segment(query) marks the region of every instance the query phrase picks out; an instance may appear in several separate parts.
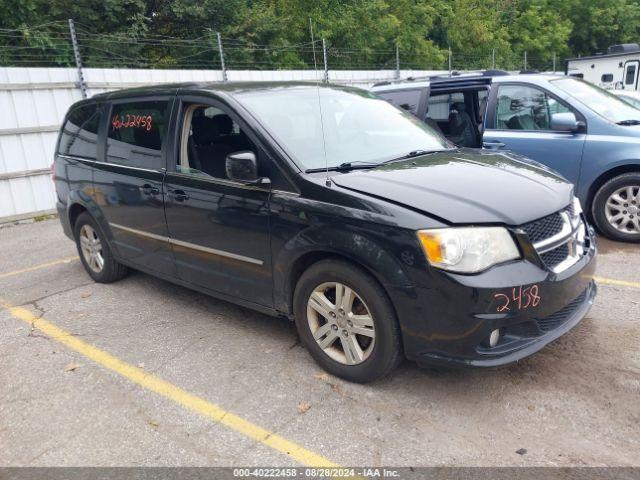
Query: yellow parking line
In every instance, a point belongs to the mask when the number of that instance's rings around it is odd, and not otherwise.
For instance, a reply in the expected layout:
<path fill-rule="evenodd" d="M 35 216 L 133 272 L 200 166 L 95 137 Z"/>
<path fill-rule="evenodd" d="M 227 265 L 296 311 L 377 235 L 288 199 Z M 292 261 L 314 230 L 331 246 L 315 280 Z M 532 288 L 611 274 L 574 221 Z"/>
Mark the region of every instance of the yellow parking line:
<path fill-rule="evenodd" d="M 623 286 L 635 288 L 640 288 L 640 282 L 636 282 L 620 280 L 607 278 L 603 277 L 595 276 L 591 278 L 593 278 L 597 283 L 605 285 L 610 285 Z"/>
<path fill-rule="evenodd" d="M 62 264 L 69 263 L 80 259 L 76 256 L 73 257 L 69 257 L 46 263 L 37 265 L 30 267 L 14 271 L 4 273 L 0 273 L 0 279 L 17 275 L 30 272 L 57 265 Z"/>
<path fill-rule="evenodd" d="M 105 351 L 77 338 L 70 333 L 42 318 L 38 318 L 25 308 L 12 306 L 0 298 L 0 306 L 9 311 L 12 316 L 32 326 L 56 341 L 138 385 L 170 400 L 217 423 L 224 425 L 246 436 L 290 457 L 305 466 L 324 467 L 337 467 L 335 463 L 228 411 L 139 368 L 125 362 Z"/>

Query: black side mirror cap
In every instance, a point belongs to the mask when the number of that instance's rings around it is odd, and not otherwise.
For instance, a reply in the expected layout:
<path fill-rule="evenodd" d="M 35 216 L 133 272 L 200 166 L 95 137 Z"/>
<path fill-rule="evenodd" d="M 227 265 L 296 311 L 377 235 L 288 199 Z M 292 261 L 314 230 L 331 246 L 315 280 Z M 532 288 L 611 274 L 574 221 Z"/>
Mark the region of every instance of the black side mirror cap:
<path fill-rule="evenodd" d="M 238 151 L 230 154 L 226 157 L 225 166 L 226 174 L 228 179 L 246 184 L 261 185 L 268 185 L 271 183 L 269 179 L 264 177 L 258 177 L 258 172 L 257 161 L 255 153 L 251 151 Z"/>

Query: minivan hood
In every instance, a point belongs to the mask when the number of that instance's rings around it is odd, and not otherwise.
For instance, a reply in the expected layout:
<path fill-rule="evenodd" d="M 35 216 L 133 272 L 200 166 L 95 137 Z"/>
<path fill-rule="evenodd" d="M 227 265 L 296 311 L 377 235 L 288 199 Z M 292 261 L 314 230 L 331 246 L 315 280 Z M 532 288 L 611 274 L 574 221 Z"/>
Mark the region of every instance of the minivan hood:
<path fill-rule="evenodd" d="M 573 185 L 549 169 L 531 160 L 509 153 L 491 153 L 478 150 L 465 149 L 458 151 L 438 152 L 385 165 L 369 170 L 357 170 L 332 176 L 332 180 L 339 186 L 395 202 L 455 224 L 500 223 L 516 226 L 540 218 L 566 207 L 572 201 Z"/>

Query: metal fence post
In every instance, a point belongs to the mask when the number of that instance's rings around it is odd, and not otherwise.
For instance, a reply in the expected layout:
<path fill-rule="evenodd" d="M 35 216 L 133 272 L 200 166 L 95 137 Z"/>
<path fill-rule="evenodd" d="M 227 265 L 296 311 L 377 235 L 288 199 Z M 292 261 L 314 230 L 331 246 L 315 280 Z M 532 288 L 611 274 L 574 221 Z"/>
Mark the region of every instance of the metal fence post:
<path fill-rule="evenodd" d="M 68 21 L 70 33 L 77 71 L 78 75 L 79 86 L 83 98 L 87 98 L 87 88 L 84 80 L 82 62 L 79 48 L 77 40 L 75 28 L 74 24 L 73 19 L 69 18 Z"/>
<path fill-rule="evenodd" d="M 227 73 L 225 65 L 224 55 L 222 43 L 221 41 L 221 37 L 219 32 L 216 32 L 218 46 L 220 58 L 222 74 L 222 78 L 225 83 L 228 81 Z"/>
<path fill-rule="evenodd" d="M 527 51 L 524 51 L 524 69 L 526 72 L 527 68 Z"/>
<path fill-rule="evenodd" d="M 495 49 L 492 49 L 492 69 L 494 69 L 496 68 L 495 59 Z"/>
<path fill-rule="evenodd" d="M 328 69 L 327 52 L 325 38 L 322 38 L 323 55 L 324 61 L 324 82 L 327 83 L 329 82 L 329 74 Z"/>
<path fill-rule="evenodd" d="M 396 42 L 396 47 L 395 45 L 396 55 L 396 65 L 395 78 L 398 79 L 400 78 L 400 64 L 399 47 L 397 41 Z"/>
<path fill-rule="evenodd" d="M 449 75 L 453 74 L 452 73 L 452 53 L 451 48 L 449 45 L 448 52 L 448 65 Z"/>
<path fill-rule="evenodd" d="M 554 74 L 556 71 L 556 54 L 557 53 L 553 52 L 552 61 L 552 68 Z"/>

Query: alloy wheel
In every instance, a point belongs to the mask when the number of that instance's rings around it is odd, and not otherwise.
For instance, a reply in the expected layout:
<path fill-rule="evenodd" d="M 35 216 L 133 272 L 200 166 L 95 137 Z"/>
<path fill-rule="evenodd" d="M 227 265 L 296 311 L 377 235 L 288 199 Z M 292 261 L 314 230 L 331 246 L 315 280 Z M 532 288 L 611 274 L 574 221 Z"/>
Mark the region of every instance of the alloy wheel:
<path fill-rule="evenodd" d="M 86 224 L 81 227 L 80 234 L 80 243 L 83 256 L 86 263 L 93 272 L 100 273 L 104 266 L 104 260 L 101 242 L 94 228 L 87 224 Z"/>
<path fill-rule="evenodd" d="M 328 282 L 320 285 L 314 289 L 308 300 L 307 307 L 307 319 L 313 337 L 322 350 L 331 358 L 340 363 L 348 365 L 356 365 L 365 361 L 372 353 L 375 342 L 375 328 L 373 318 L 368 308 L 362 299 L 353 289 L 339 282 Z"/>
<path fill-rule="evenodd" d="M 610 225 L 619 231 L 629 234 L 640 234 L 640 185 L 629 185 L 618 189 L 611 194 L 607 200 L 605 206 L 605 216 Z"/>

